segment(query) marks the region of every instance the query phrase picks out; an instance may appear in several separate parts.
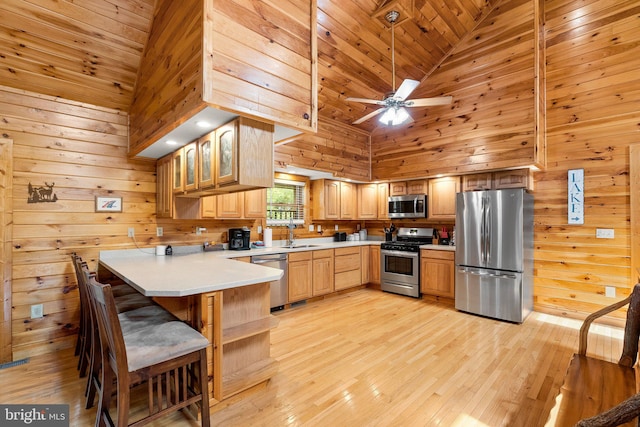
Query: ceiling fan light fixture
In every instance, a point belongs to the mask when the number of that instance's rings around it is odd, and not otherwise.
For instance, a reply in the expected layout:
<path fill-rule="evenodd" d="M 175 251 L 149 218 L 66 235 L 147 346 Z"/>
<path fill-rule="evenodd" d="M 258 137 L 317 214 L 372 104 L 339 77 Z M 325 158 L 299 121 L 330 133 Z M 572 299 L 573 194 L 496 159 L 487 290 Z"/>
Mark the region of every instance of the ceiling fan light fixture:
<path fill-rule="evenodd" d="M 404 107 L 391 107 L 393 108 L 388 108 L 380 118 L 379 121 L 384 124 L 394 126 L 399 125 L 405 122 L 410 117 L 407 111 Z"/>

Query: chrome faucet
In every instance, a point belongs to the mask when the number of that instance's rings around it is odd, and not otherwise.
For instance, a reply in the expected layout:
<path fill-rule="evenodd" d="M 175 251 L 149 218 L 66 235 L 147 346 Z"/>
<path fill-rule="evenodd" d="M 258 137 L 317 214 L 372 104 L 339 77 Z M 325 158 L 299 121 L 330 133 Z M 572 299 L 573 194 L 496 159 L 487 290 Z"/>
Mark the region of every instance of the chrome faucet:
<path fill-rule="evenodd" d="M 297 226 L 293 223 L 293 219 L 291 218 L 289 223 L 287 226 L 289 229 L 289 233 L 287 242 L 287 246 L 293 246 L 295 243 L 294 230 Z"/>

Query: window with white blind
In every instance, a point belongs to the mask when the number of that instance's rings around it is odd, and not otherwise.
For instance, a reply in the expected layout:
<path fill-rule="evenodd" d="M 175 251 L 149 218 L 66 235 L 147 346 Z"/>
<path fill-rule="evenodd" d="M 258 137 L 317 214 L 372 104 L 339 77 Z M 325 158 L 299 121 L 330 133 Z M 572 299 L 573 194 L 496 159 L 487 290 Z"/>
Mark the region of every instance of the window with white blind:
<path fill-rule="evenodd" d="M 290 224 L 292 220 L 294 224 L 304 224 L 305 182 L 275 180 L 274 187 L 267 189 L 267 225 L 285 225 Z"/>

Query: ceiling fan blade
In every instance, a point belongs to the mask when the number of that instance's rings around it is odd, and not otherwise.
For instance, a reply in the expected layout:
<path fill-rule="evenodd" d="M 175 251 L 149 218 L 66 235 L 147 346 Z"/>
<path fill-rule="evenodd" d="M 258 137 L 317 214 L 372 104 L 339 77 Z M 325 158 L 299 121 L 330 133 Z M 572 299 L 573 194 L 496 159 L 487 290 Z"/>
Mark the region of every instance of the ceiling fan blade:
<path fill-rule="evenodd" d="M 348 101 L 352 101 L 356 102 L 372 104 L 379 105 L 385 105 L 385 102 L 381 100 L 376 100 L 372 99 L 362 98 L 349 97 L 345 99 Z"/>
<path fill-rule="evenodd" d="M 446 96 L 442 97 L 425 98 L 409 100 L 405 102 L 404 106 L 409 107 L 416 107 L 433 106 L 446 105 L 451 104 L 452 100 L 452 96 Z"/>
<path fill-rule="evenodd" d="M 353 122 L 352 124 L 359 124 L 375 116 L 380 114 L 386 110 L 386 108 L 381 108 L 379 109 L 374 111 L 368 114 Z"/>
<path fill-rule="evenodd" d="M 393 98 L 400 100 L 405 100 L 417 87 L 420 83 L 419 81 L 410 79 L 405 79 L 395 93 Z"/>

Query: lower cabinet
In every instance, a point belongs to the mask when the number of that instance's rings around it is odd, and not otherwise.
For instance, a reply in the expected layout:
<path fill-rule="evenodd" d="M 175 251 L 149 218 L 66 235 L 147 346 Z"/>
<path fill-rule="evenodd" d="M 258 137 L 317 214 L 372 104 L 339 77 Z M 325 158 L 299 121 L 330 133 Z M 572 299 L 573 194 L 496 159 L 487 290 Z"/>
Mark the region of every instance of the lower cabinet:
<path fill-rule="evenodd" d="M 334 249 L 321 250 L 313 251 L 312 284 L 312 295 L 317 296 L 327 294 L 334 292 Z"/>
<path fill-rule="evenodd" d="M 334 266 L 335 272 L 334 276 L 335 280 L 334 286 L 336 291 L 345 289 L 361 285 L 361 262 L 360 247 L 350 247 L 348 248 L 340 248 L 334 250 L 335 256 L 335 262 Z"/>
<path fill-rule="evenodd" d="M 366 284 L 370 282 L 370 246 L 360 246 L 361 260 L 361 284 Z"/>
<path fill-rule="evenodd" d="M 380 279 L 381 269 L 380 246 L 373 245 L 375 246 L 370 246 L 370 264 L 369 283 L 377 285 L 380 285 Z"/>
<path fill-rule="evenodd" d="M 423 249 L 421 252 L 421 276 L 420 280 L 421 288 L 421 292 L 424 294 L 451 298 L 455 298 L 455 275 L 454 252 L 450 251 L 434 250 L 427 250 Z"/>
<path fill-rule="evenodd" d="M 312 251 L 307 251 L 303 252 L 291 252 L 288 256 L 288 302 L 291 303 L 303 300 L 312 296 L 312 284 L 313 272 Z"/>

